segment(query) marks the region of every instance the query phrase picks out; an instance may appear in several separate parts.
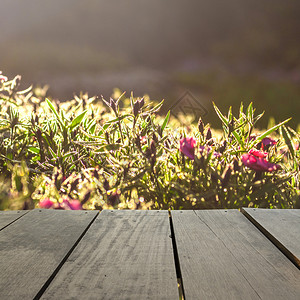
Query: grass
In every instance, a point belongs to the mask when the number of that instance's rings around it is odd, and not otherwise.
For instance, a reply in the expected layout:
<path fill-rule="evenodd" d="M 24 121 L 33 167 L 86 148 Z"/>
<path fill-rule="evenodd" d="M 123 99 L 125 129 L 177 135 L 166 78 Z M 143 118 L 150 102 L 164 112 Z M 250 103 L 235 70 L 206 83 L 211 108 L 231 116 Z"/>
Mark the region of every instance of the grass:
<path fill-rule="evenodd" d="M 299 206 L 299 171 L 300 153 L 297 144 L 300 140 L 299 132 L 288 126 L 288 120 L 265 131 L 256 129 L 257 122 L 264 114 L 256 114 L 251 102 L 246 108 L 241 104 L 237 114 L 233 114 L 231 108 L 227 114 L 223 114 L 216 105 L 214 107 L 223 129 L 217 131 L 201 121 L 197 124 L 183 126 L 178 119 L 168 114 L 161 117 L 158 113 L 164 103 L 151 103 L 148 97 L 142 98 L 130 97 L 115 91 L 113 99 L 101 99 L 83 94 L 63 103 L 45 98 L 45 90 L 38 88 L 30 88 L 24 91 L 18 91 L 20 77 L 0 82 L 0 174 L 0 209 L 29 209 L 40 206 L 45 199 L 55 203 L 54 207 L 62 207 L 66 201 L 79 200 L 83 209 L 103 209 L 107 208 L 124 209 L 196 209 L 258 207 L 279 208 L 294 208 Z M 251 149 L 261 149 L 262 139 L 270 136 L 276 141 L 276 145 L 265 148 L 268 163 L 281 166 L 275 171 L 257 171 L 243 163 L 243 155 L 249 155 Z M 185 155 L 185 149 L 179 147 L 185 136 L 195 141 L 192 159 Z"/>

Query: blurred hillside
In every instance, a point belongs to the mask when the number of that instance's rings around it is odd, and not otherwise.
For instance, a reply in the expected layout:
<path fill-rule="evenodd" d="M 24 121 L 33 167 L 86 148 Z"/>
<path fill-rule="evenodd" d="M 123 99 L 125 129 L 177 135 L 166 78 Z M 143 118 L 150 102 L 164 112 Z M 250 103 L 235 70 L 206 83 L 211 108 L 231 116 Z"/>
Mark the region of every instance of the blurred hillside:
<path fill-rule="evenodd" d="M 49 1 L 29 0 L 0 0 L 0 69 L 10 76 L 21 74 L 25 83 L 50 84 L 50 94 L 63 99 L 71 98 L 73 93 L 82 90 L 95 94 L 110 95 L 114 86 L 129 91 L 134 90 L 137 94 L 148 93 L 157 99 L 166 98 L 167 106 L 180 97 L 184 91 L 189 90 L 202 102 L 206 105 L 213 99 L 221 108 L 242 101 L 248 102 L 252 99 L 259 110 L 273 108 L 269 115 L 273 115 L 278 121 L 293 115 L 295 124 L 300 121 L 296 113 L 300 108 L 300 59 L 300 42 L 298 37 L 300 30 L 300 0 L 230 0 L 226 1 L 216 0 L 206 1 L 192 0 L 186 1 L 180 0 L 130 0 L 126 1 L 118 0 L 107 1 L 101 0 L 53 0 Z M 210 113 L 207 117 L 210 122 Z"/>

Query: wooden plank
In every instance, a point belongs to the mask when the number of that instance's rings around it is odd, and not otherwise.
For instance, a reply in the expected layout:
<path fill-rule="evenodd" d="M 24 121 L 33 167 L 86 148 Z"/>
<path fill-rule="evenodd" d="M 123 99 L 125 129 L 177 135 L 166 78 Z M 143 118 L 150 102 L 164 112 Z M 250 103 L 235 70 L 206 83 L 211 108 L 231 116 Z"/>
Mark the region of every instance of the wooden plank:
<path fill-rule="evenodd" d="M 24 215 L 30 211 L 26 210 L 28 211 L 22 210 L 24 211 L 17 210 L 19 211 L 0 211 L 0 231 L 14 222 Z"/>
<path fill-rule="evenodd" d="M 248 220 L 237 210 L 204 210 L 200 211 L 171 211 L 183 284 L 185 299 L 300 299 L 300 274 L 297 268 Z"/>
<path fill-rule="evenodd" d="M 66 256 L 92 221 L 96 216 L 98 212 L 94 211 L 73 211 L 51 210 L 33 210 L 22 217 L 21 219 L 0 231 L 0 268 L 1 272 L 0 281 L 0 299 L 32 299 L 36 296 L 63 261 Z"/>
<path fill-rule="evenodd" d="M 175 299 L 179 298 L 170 230 L 168 211 L 131 211 L 105 210 L 99 215 L 86 234 L 43 295 L 41 299 L 135 299 L 139 300 L 146 299 Z"/>
<path fill-rule="evenodd" d="M 263 209 L 247 208 L 243 208 L 242 211 L 247 218 L 260 230 L 300 269 L 300 209 Z"/>

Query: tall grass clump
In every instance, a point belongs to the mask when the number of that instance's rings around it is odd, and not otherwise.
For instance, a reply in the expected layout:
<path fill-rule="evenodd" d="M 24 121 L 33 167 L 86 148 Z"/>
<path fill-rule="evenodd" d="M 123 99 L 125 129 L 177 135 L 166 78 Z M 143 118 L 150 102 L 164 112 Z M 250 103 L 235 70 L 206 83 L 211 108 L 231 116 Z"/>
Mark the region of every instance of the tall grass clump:
<path fill-rule="evenodd" d="M 256 131 L 255 124 L 264 114 L 256 115 L 252 103 L 246 108 L 241 104 L 238 116 L 234 116 L 230 108 L 228 113 L 224 114 L 214 105 L 215 110 L 223 126 L 223 131 L 215 131 L 200 119 L 198 124 L 183 127 L 178 119 L 169 112 L 165 117 L 157 114 L 164 103 L 151 103 L 148 97 L 138 98 L 117 92 L 110 100 L 82 94 L 69 101 L 62 103 L 56 100 L 45 98 L 46 90 L 42 88 L 30 88 L 19 91 L 20 77 L 9 80 L 1 74 L 0 81 L 0 209 L 31 209 L 35 207 L 65 209 L 103 209 L 107 208 L 126 209 L 200 209 L 254 207 L 281 208 L 292 208 L 299 207 L 299 173 L 300 153 L 299 148 L 300 134 L 288 126 L 287 120 L 264 131 Z"/>

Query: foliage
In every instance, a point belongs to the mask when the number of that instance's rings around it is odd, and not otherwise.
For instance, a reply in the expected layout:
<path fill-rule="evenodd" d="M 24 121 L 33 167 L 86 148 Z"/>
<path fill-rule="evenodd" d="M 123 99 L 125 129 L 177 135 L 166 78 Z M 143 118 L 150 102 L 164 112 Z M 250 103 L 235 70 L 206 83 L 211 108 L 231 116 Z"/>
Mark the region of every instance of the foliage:
<path fill-rule="evenodd" d="M 218 133 L 200 120 L 198 126 L 193 125 L 182 127 L 179 120 L 168 113 L 164 118 L 157 114 L 163 103 L 151 103 L 147 97 L 135 98 L 132 94 L 129 98 L 117 91 L 109 101 L 82 94 L 67 102 L 61 103 L 57 100 L 45 99 L 46 89 L 32 88 L 22 91 L 18 90 L 20 76 L 8 81 L 3 79 L 0 83 L 0 170 L 1 174 L 0 187 L 0 209 L 10 209 L 33 208 L 44 202 L 57 203 L 57 208 L 78 199 L 84 209 L 126 208 L 135 209 L 192 209 L 258 207 L 279 208 L 293 208 L 299 205 L 299 171 L 300 153 L 299 149 L 300 133 L 287 126 L 286 121 L 274 126 L 265 132 L 258 132 L 255 128 L 255 124 L 264 114 L 256 115 L 252 103 L 245 109 L 241 103 L 239 114 L 236 118 L 230 109 L 226 116 L 215 106 L 215 110 L 222 123 L 223 131 Z M 242 163 L 241 156 L 247 153 L 255 153 L 254 148 L 266 151 L 264 155 L 269 164 L 280 165 L 271 172 L 253 170 Z M 183 149 L 184 137 L 193 138 L 192 155 L 185 156 Z M 274 145 L 262 148 L 264 139 L 272 136 L 275 141 Z"/>

